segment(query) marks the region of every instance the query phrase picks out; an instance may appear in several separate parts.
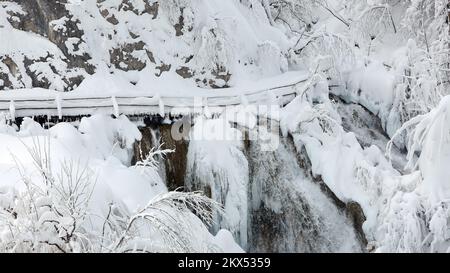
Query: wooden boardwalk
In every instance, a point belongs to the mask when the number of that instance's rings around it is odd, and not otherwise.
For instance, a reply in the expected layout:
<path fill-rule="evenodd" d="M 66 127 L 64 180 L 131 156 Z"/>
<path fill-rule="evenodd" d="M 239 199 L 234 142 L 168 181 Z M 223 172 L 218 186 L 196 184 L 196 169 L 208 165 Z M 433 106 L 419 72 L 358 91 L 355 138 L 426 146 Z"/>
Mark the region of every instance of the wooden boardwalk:
<path fill-rule="evenodd" d="M 103 113 L 117 116 L 123 114 L 128 116 L 175 115 L 180 115 L 196 113 L 203 111 L 206 105 L 210 113 L 219 113 L 223 111 L 225 107 L 247 104 L 258 105 L 285 105 L 294 99 L 303 88 L 305 84 L 306 80 L 301 80 L 293 83 L 256 91 L 246 93 L 242 95 L 193 97 L 156 96 L 75 96 L 69 92 L 65 93 L 55 93 L 51 95 L 36 95 L 32 92 L 28 92 L 19 96 L 13 96 L 10 92 L 6 91 L 0 92 L 0 112 L 4 113 L 12 119 L 27 117 L 34 117 L 38 116 L 50 119 L 61 119 L 73 117 L 88 116 L 98 113 Z"/>

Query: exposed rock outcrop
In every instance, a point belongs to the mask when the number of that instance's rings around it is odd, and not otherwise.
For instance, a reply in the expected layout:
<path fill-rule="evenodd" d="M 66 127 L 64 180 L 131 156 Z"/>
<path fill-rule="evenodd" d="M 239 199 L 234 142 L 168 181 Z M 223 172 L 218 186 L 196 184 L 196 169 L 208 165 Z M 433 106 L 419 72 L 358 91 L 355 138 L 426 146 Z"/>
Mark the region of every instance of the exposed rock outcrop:
<path fill-rule="evenodd" d="M 203 88 L 225 88 L 230 86 L 236 73 L 253 73 L 252 77 L 258 77 L 262 75 L 259 71 L 268 69 L 264 62 L 258 62 L 259 44 L 268 39 L 260 27 L 268 27 L 273 32 L 259 1 L 251 0 L 244 2 L 226 2 L 214 0 L 206 5 L 186 0 L 169 0 L 165 1 L 149 0 L 99 0 L 95 1 L 41 0 L 30 1 L 14 0 L 0 0 L 0 29 L 2 37 L 10 40 L 15 45 L 0 49 L 0 90 L 40 87 L 54 89 L 61 91 L 71 91 L 77 87 L 87 78 L 96 73 L 114 74 L 116 78 L 129 72 L 125 78 L 135 85 L 140 83 L 133 78 L 144 79 L 141 87 L 167 73 L 180 80 L 184 80 Z M 272 35 L 278 44 L 285 44 L 286 48 L 276 49 L 276 56 L 284 56 L 287 50 L 287 39 L 281 31 L 276 35 Z M 236 16 L 239 11 L 248 14 L 248 18 Z M 251 20 L 258 20 L 260 25 L 256 28 Z M 14 65 L 19 69 L 11 69 Z"/>

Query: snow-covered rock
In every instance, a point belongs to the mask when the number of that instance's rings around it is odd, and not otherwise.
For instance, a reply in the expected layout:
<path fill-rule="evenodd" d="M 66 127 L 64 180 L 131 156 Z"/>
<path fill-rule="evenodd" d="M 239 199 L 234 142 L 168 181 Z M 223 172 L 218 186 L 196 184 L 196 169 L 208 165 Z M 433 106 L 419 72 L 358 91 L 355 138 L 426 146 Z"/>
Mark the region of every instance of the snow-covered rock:
<path fill-rule="evenodd" d="M 0 43 L 0 78 L 3 82 L 0 89 L 12 89 L 38 87 L 48 88 L 60 91 L 72 90 L 81 84 L 83 80 L 96 73 L 111 74 L 116 78 L 122 78 L 131 85 L 146 86 L 152 83 L 162 82 L 165 78 L 170 77 L 186 84 L 209 88 L 221 88 L 231 86 L 243 79 L 256 79 L 269 75 L 279 74 L 287 70 L 287 51 L 292 43 L 283 31 L 271 25 L 260 1 L 254 0 L 243 1 L 201 0 L 190 1 L 184 0 L 172 0 L 162 1 L 148 0 L 60 1 L 56 2 L 47 0 L 27 1 L 1 0 L 0 5 L 0 37 L 9 37 Z"/>

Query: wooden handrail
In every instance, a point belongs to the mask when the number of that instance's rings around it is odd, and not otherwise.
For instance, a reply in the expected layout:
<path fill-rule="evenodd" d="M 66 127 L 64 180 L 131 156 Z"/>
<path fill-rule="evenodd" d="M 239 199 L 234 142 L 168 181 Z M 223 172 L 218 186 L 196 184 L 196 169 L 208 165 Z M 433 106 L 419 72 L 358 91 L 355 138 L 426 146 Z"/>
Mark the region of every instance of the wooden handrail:
<path fill-rule="evenodd" d="M 192 112 L 200 105 L 196 105 L 197 99 L 201 99 L 202 103 L 200 106 L 207 106 L 219 110 L 224 107 L 242 105 L 242 97 L 246 97 L 246 101 L 250 104 L 260 104 L 267 103 L 268 95 L 271 94 L 278 100 L 292 98 L 296 96 L 297 89 L 296 86 L 306 81 L 305 79 L 292 83 L 237 95 L 223 96 L 224 95 L 198 96 L 178 96 L 123 96 L 84 96 L 76 97 L 69 92 L 52 94 L 45 97 L 38 97 L 40 95 L 32 92 L 15 97 L 6 91 L 0 93 L 0 112 L 4 112 L 9 113 L 11 119 L 19 117 L 33 116 L 62 117 L 84 116 L 94 114 L 96 110 L 112 114 L 119 112 L 126 115 L 137 115 L 154 114 L 160 112 L 160 104 L 164 105 L 164 112 L 171 115 L 171 111 L 184 108 Z M 282 101 L 283 105 L 289 101 Z"/>

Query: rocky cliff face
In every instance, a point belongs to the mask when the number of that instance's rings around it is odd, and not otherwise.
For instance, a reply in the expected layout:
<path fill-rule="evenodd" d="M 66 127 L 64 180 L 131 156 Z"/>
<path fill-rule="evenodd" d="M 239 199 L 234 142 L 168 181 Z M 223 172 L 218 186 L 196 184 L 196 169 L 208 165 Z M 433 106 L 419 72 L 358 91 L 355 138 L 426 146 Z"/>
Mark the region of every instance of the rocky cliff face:
<path fill-rule="evenodd" d="M 177 79 L 185 79 L 195 85 L 208 88 L 222 88 L 233 84 L 238 78 L 247 75 L 256 77 L 280 73 L 287 69 L 287 59 L 288 39 L 283 32 L 271 26 L 260 1 L 252 0 L 241 1 L 137 0 L 99 0 L 95 1 L 73 0 L 0 0 L 0 90 L 37 87 L 67 91 L 75 89 L 85 79 L 96 73 L 112 74 L 116 77 L 121 77 L 134 85 L 147 84 L 148 78 L 155 79 L 169 75 Z M 266 64 L 267 60 L 271 62 L 270 70 Z M 140 82 L 141 78 L 147 78 L 146 83 Z"/>
<path fill-rule="evenodd" d="M 1 33 L 2 43 L 6 44 L 11 43 L 10 47 L 3 48 L 0 57 L 0 77 L 4 82 L 0 85 L 0 89 L 24 88 L 35 87 L 69 90 L 80 84 L 86 75 L 94 73 L 95 67 L 88 62 L 91 58 L 87 52 L 81 53 L 79 47 L 82 42 L 81 37 L 85 34 L 78 26 L 79 22 L 71 16 L 65 7 L 66 1 L 39 1 L 0 1 L 2 16 L 0 27 L 4 28 Z M 56 26 L 57 20 L 64 20 L 64 26 Z M 37 38 L 41 44 L 28 44 Z"/>

